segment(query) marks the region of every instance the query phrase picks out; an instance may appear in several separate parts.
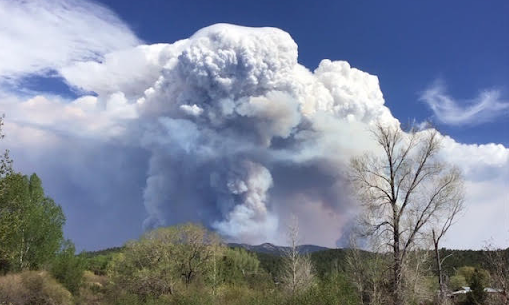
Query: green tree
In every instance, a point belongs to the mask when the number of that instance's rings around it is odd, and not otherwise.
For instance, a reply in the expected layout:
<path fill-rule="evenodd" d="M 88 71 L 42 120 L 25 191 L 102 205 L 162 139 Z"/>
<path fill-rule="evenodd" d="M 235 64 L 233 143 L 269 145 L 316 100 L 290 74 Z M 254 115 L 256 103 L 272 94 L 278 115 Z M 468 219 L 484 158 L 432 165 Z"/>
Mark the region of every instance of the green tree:
<path fill-rule="evenodd" d="M 186 224 L 170 227 L 157 229 L 146 233 L 137 241 L 129 242 L 122 253 L 115 255 L 109 267 L 109 273 L 116 285 L 125 290 L 136 294 L 145 299 L 153 297 L 158 297 L 165 294 L 174 294 L 177 286 L 183 282 L 187 287 L 193 279 L 200 276 L 205 280 L 210 279 L 211 272 L 215 272 L 214 267 L 214 258 L 219 258 L 218 249 L 220 241 L 217 235 L 207 230 L 201 225 Z M 217 269 L 217 259 L 215 263 Z"/>
<path fill-rule="evenodd" d="M 121 289 L 138 295 L 144 297 L 159 296 L 163 294 L 173 294 L 179 276 L 176 271 L 176 265 L 172 256 L 171 239 L 167 238 L 162 230 L 157 236 L 145 234 L 139 241 L 134 241 L 127 243 L 124 251 L 113 256 L 108 268 L 108 273 L 115 285 Z"/>
<path fill-rule="evenodd" d="M 487 298 L 487 294 L 484 290 L 483 282 L 486 281 L 485 275 L 476 268 L 471 279 L 470 286 L 471 292 L 467 293 L 467 297 L 466 304 L 469 305 L 481 305 L 485 304 Z"/>
<path fill-rule="evenodd" d="M 19 181 L 13 181 L 20 178 L 19 176 L 7 179 L 13 172 L 12 165 L 12 161 L 9 156 L 9 151 L 7 149 L 0 157 L 0 246 L 0 273 L 4 273 L 10 269 L 10 265 L 12 261 L 12 257 L 15 237 L 14 236 L 19 224 L 19 215 L 16 211 L 22 198 L 16 198 L 12 195 L 16 194 L 11 190 L 10 194 L 6 194 L 8 187 L 10 187 L 17 182 L 19 186 Z M 0 118 L 0 140 L 4 138 L 5 136 L 2 130 L 4 123 L 4 114 Z"/>
<path fill-rule="evenodd" d="M 219 274 L 221 282 L 230 285 L 242 285 L 246 283 L 248 278 L 258 273 L 260 263 L 257 257 L 252 253 L 250 253 L 241 248 L 229 248 L 225 250 L 219 265 Z"/>
<path fill-rule="evenodd" d="M 25 256 L 26 266 L 31 269 L 35 269 L 40 268 L 43 264 L 48 262 L 55 257 L 63 242 L 63 226 L 65 222 L 65 217 L 60 206 L 55 203 L 51 198 L 45 196 L 40 178 L 35 173 L 30 176 L 29 181 L 30 204 L 29 209 L 31 211 L 28 216 L 29 223 L 26 228 L 24 239 L 25 243 Z M 66 247 L 68 243 L 64 244 Z"/>
<path fill-rule="evenodd" d="M 472 283 L 474 278 L 476 275 L 476 273 L 480 273 L 479 277 L 483 283 L 480 283 L 484 286 L 488 284 L 489 275 L 489 271 L 480 268 L 476 268 L 471 266 L 462 266 L 457 270 L 456 275 L 464 278 L 464 280 L 468 285 Z"/>
<path fill-rule="evenodd" d="M 0 241 L 2 245 L 0 252 L 1 269 L 3 272 L 39 268 L 53 259 L 60 247 L 63 237 L 62 228 L 65 222 L 65 218 L 61 208 L 50 198 L 45 196 L 41 181 L 34 173 L 30 178 L 17 173 L 12 173 L 0 179 L 0 225 Z"/>
<path fill-rule="evenodd" d="M 21 250 L 21 235 L 22 230 L 26 225 L 27 221 L 25 212 L 27 203 L 30 197 L 28 189 L 27 178 L 19 174 L 11 174 L 4 177 L 0 181 L 0 211 L 0 245 L 0 272 L 5 273 L 17 267 L 19 261 L 17 259 Z"/>
<path fill-rule="evenodd" d="M 18 269 L 36 269 L 53 259 L 58 251 L 63 240 L 63 233 L 62 228 L 65 222 L 65 218 L 62 209 L 50 198 L 45 196 L 41 180 L 36 174 L 32 174 L 29 178 L 25 178 L 29 195 L 28 201 L 24 203 L 23 208 L 24 220 L 20 229 L 20 250 L 18 256 L 19 264 Z"/>
<path fill-rule="evenodd" d="M 55 258 L 50 269 L 52 275 L 56 279 L 73 294 L 76 295 L 79 291 L 80 286 L 83 278 L 83 273 L 85 269 L 85 261 L 81 256 L 77 256 L 75 252 L 75 245 L 69 240 L 64 241 L 61 249 Z"/>
<path fill-rule="evenodd" d="M 63 239 L 62 229 L 65 219 L 61 208 L 50 198 L 45 196 L 41 181 L 35 173 L 28 177 L 14 172 L 12 166 L 12 159 L 8 156 L 10 151 L 6 150 L 0 157 L 0 272 L 4 273 L 8 271 L 38 268 L 52 259 L 58 250 Z M 2 130 L 4 123 L 3 115 L 0 119 L 0 139 L 5 138 Z"/>
<path fill-rule="evenodd" d="M 210 265 L 216 257 L 217 251 L 216 247 L 220 244 L 220 240 L 219 236 L 200 225 L 188 223 L 183 225 L 172 227 L 177 238 L 174 247 L 175 258 L 178 260 L 178 269 L 187 287 L 190 284 L 194 277 L 203 273 L 210 269 Z"/>
<path fill-rule="evenodd" d="M 455 276 L 451 276 L 449 280 L 449 288 L 453 290 L 454 291 L 461 289 L 463 287 L 468 286 L 468 284 L 466 280 L 463 276 L 459 275 L 453 275 Z"/>

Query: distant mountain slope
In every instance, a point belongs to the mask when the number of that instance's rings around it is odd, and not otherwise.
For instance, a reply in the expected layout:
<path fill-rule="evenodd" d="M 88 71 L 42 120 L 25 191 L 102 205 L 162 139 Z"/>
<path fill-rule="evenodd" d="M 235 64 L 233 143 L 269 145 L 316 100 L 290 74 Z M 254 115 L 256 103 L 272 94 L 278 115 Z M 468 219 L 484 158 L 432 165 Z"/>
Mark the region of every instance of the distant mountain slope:
<path fill-rule="evenodd" d="M 119 253 L 125 250 L 125 246 L 122 246 L 118 247 L 113 247 L 100 250 L 92 251 L 82 251 L 81 254 L 84 257 L 94 257 L 102 255 L 110 255 L 114 254 Z"/>
<path fill-rule="evenodd" d="M 324 278 L 329 274 L 336 272 L 343 272 L 347 271 L 347 257 L 350 249 L 330 249 L 323 247 L 312 245 L 302 245 L 300 248 L 301 253 L 309 253 L 315 269 L 316 273 L 319 278 Z M 484 268 L 491 272 L 491 264 L 489 263 L 486 251 L 476 250 L 460 250 L 440 249 L 441 257 L 449 257 L 444 261 L 443 268 L 448 277 L 454 275 L 457 269 L 463 266 L 470 266 Z M 260 266 L 276 279 L 281 273 L 281 268 L 283 261 L 282 255 L 287 247 L 277 246 L 269 243 L 265 243 L 260 245 L 252 245 L 235 243 L 231 243 L 227 246 L 234 248 L 242 248 L 247 251 L 255 253 L 260 262 Z M 92 271 L 97 274 L 106 274 L 107 266 L 114 254 L 124 251 L 125 247 L 116 247 L 98 251 L 84 252 L 79 254 L 85 258 L 87 269 Z M 365 260 L 378 254 L 365 251 L 361 251 L 361 255 Z M 504 250 L 508 262 L 509 260 L 509 248 Z"/>
<path fill-rule="evenodd" d="M 289 250 L 289 247 L 281 246 L 274 245 L 270 243 L 265 243 L 258 245 L 254 245 L 234 243 L 229 243 L 228 246 L 235 248 L 243 248 L 247 250 L 252 252 L 269 254 L 276 255 L 282 255 L 285 251 Z M 329 250 L 329 248 L 313 245 L 301 245 L 297 247 L 300 254 L 308 254 L 320 251 Z"/>

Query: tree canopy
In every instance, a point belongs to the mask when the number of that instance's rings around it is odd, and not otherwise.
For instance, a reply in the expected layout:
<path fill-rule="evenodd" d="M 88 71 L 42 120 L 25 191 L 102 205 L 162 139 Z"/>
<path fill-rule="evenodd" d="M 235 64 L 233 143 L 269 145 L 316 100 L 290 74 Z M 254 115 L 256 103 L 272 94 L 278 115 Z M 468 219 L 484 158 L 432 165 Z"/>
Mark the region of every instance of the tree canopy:
<path fill-rule="evenodd" d="M 53 259 L 59 250 L 63 240 L 63 226 L 66 221 L 61 207 L 50 198 L 45 195 L 40 178 L 35 173 L 28 177 L 18 173 L 13 173 L 0 178 L 0 242 L 2 246 L 0 250 L 0 271 L 5 272 L 39 268 Z"/>

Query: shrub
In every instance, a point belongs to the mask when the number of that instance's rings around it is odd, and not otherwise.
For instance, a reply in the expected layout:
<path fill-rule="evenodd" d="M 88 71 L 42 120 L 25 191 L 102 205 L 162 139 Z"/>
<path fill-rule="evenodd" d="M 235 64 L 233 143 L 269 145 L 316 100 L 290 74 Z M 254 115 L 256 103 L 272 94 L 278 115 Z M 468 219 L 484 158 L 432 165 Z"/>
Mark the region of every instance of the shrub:
<path fill-rule="evenodd" d="M 314 304 L 329 305 L 339 304 L 346 305 L 357 305 L 359 302 L 359 298 L 355 289 L 355 288 L 343 273 L 333 273 L 321 281 L 320 281 L 318 285 L 314 285 L 306 291 L 297 294 L 288 300 L 288 304 L 297 305 L 310 305 Z"/>
<path fill-rule="evenodd" d="M 244 286 L 230 286 L 224 285 L 217 290 L 217 294 L 213 298 L 216 304 L 241 305 L 280 305 L 284 304 L 284 295 L 276 289 L 265 289 L 261 287 L 255 288 L 251 288 Z"/>
<path fill-rule="evenodd" d="M 62 249 L 55 259 L 51 267 L 51 272 L 53 276 L 69 290 L 72 294 L 77 295 L 81 284 L 85 265 L 84 264 L 84 260 L 79 256 L 75 256 L 75 247 L 73 243 L 69 241 L 65 241 L 63 245 Z"/>
<path fill-rule="evenodd" d="M 109 263 L 112 259 L 113 255 L 109 254 L 110 255 L 99 255 L 92 257 L 87 258 L 86 261 L 86 269 L 92 271 L 94 274 L 99 275 L 106 275 L 107 273 L 107 268 Z"/>
<path fill-rule="evenodd" d="M 103 304 L 103 301 L 107 292 L 108 280 L 106 276 L 97 275 L 90 271 L 85 271 L 83 275 L 83 280 L 80 288 L 79 295 L 76 299 L 76 305 L 98 305 Z"/>
<path fill-rule="evenodd" d="M 15 305 L 68 305 L 72 304 L 72 294 L 67 290 L 46 272 L 44 271 L 26 271 L 19 274 L 11 274 L 1 277 L 0 278 L 0 302 Z"/>

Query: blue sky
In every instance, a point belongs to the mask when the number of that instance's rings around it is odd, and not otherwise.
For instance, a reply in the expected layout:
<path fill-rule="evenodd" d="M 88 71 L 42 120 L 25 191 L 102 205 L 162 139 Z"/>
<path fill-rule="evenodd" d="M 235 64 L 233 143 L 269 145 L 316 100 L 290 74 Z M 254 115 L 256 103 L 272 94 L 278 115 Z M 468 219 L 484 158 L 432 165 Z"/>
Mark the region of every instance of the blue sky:
<path fill-rule="evenodd" d="M 150 0 L 146 1 L 102 1 L 124 19 L 138 36 L 148 43 L 171 42 L 188 37 L 201 28 L 211 24 L 223 22 L 249 26 L 271 26 L 280 28 L 290 33 L 299 46 L 299 62 L 313 71 L 322 59 L 346 60 L 354 67 L 378 76 L 386 102 L 394 115 L 403 123 L 432 119 L 433 113 L 419 98 L 420 94 L 440 78 L 446 85 L 448 94 L 463 104 L 473 101 L 483 90 L 499 90 L 503 100 L 509 101 L 509 17 L 509 3 L 504 1 L 434 1 L 313 1 L 179 1 Z M 459 126 L 449 126 L 434 120 L 440 130 L 466 143 L 486 143 L 495 142 L 509 145 L 509 115 L 505 115 L 481 124 L 463 124 Z"/>
<path fill-rule="evenodd" d="M 445 246 L 460 248 L 478 248 L 491 237 L 498 245 L 509 245 L 509 44 L 509 3 L 505 1 L 372 1 L 170 1 L 0 0 L 0 77 L 0 110 L 6 114 L 5 138 L 0 145 L 11 150 L 17 171 L 39 173 L 48 194 L 61 204 L 67 217 L 65 232 L 82 249 L 98 249 L 118 245 L 141 234 L 147 227 L 199 220 L 234 241 L 282 243 L 285 215 L 296 214 L 304 219 L 305 242 L 341 247 L 358 207 L 347 199 L 340 173 L 349 158 L 373 148 L 372 140 L 364 131 L 377 120 L 407 124 L 431 120 L 445 136 L 443 158 L 461 169 L 465 176 L 467 210 L 453 230 Z M 221 26 L 214 26 L 193 34 L 218 22 L 253 27 L 274 27 L 282 30 Z M 254 100 L 258 108 L 242 104 Z M 316 136 L 306 140 L 306 131 Z"/>
<path fill-rule="evenodd" d="M 443 133 L 448 134 L 465 143 L 487 143 L 494 142 L 509 145 L 509 114 L 501 115 L 480 124 L 473 122 L 456 125 L 444 124 L 436 119 L 428 106 L 418 97 L 438 80 L 445 84 L 447 93 L 463 106 L 475 103 L 480 92 L 488 90 L 499 90 L 502 101 L 509 101 L 509 39 L 504 39 L 509 34 L 509 3 L 505 1 L 490 1 L 489 5 L 481 1 L 412 2 L 408 1 L 381 2 L 335 1 L 168 1 L 161 0 L 133 1 L 105 0 L 100 2 L 114 11 L 146 43 L 167 43 L 186 38 L 201 28 L 216 23 L 230 23 L 248 26 L 267 26 L 278 27 L 290 33 L 299 46 L 299 62 L 311 70 L 315 69 L 322 59 L 346 60 L 354 67 L 378 76 L 386 102 L 394 115 L 402 122 L 432 120 Z M 58 79 L 43 77 L 29 77 L 24 80 L 24 89 L 50 91 L 71 96 L 77 95 Z"/>

